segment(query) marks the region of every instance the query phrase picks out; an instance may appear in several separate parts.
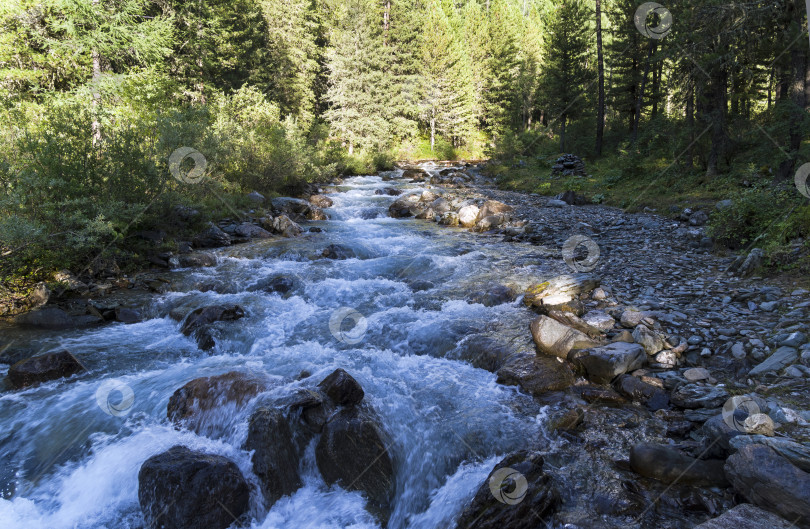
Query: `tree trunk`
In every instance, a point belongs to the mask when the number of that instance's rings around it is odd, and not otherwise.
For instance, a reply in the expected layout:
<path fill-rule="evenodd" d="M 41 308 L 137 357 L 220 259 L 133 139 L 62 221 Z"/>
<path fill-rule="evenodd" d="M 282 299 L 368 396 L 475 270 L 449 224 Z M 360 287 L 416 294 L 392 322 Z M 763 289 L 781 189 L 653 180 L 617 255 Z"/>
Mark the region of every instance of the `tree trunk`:
<path fill-rule="evenodd" d="M 434 111 L 430 121 L 431 131 L 430 143 L 431 145 L 431 152 L 434 152 L 435 142 L 435 111 Z"/>
<path fill-rule="evenodd" d="M 565 153 L 565 142 L 566 126 L 567 116 L 563 113 L 561 120 L 560 146 L 560 153 Z"/>
<path fill-rule="evenodd" d="M 604 62 L 602 41 L 601 12 L 601 0 L 596 0 L 596 28 L 597 50 L 598 86 L 598 103 L 597 116 L 596 139 L 596 156 L 602 155 L 602 148 L 605 120 L 605 91 L 604 68 Z"/>
<path fill-rule="evenodd" d="M 710 154 L 708 158 L 706 176 L 709 177 L 715 176 L 718 172 L 718 164 L 724 150 L 726 141 L 725 122 L 725 118 L 727 106 L 727 72 L 720 66 L 716 71 L 711 82 L 711 97 L 710 95 L 711 107 L 710 118 L 713 125 Z"/>
<path fill-rule="evenodd" d="M 657 116 L 659 107 L 660 87 L 661 76 L 662 72 L 663 62 L 662 60 L 653 71 L 653 78 L 651 94 L 652 102 L 652 117 L 654 118 Z"/>
<path fill-rule="evenodd" d="M 99 87 L 101 75 L 101 58 L 97 49 L 93 48 L 91 52 L 92 64 L 92 110 L 93 120 L 91 126 L 93 144 L 96 145 L 101 142 L 101 128 L 98 115 L 100 106 L 100 97 Z M 93 10 L 97 8 L 99 0 L 92 0 Z"/>
<path fill-rule="evenodd" d="M 637 140 L 641 113 L 646 82 L 649 74 L 651 58 L 655 47 L 655 41 L 651 39 L 648 48 L 647 60 L 646 60 L 638 94 L 636 100 L 635 112 L 633 126 L 631 143 L 634 144 Z"/>
<path fill-rule="evenodd" d="M 689 142 L 686 154 L 685 168 L 690 171 L 693 167 L 694 158 L 693 153 L 694 131 L 694 89 L 691 80 L 688 83 L 686 107 L 686 127 L 688 132 L 687 141 Z"/>
<path fill-rule="evenodd" d="M 807 73 L 807 50 L 795 43 L 791 52 L 792 73 L 788 93 L 791 107 L 789 113 L 789 146 L 790 154 L 788 159 L 781 162 L 776 177 L 776 181 L 785 181 L 792 177 L 797 162 L 802 140 L 801 131 L 804 109 L 806 104 L 805 97 L 805 80 Z M 801 31 L 802 17 L 801 10 L 796 5 L 794 22 L 799 22 L 798 27 Z"/>

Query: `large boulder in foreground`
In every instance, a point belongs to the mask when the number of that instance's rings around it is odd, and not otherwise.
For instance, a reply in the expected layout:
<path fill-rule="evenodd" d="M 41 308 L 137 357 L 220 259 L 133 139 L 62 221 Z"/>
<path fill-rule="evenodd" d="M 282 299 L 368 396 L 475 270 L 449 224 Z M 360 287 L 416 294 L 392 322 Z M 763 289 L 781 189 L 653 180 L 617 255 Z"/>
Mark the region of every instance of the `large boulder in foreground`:
<path fill-rule="evenodd" d="M 225 457 L 194 451 L 182 446 L 175 446 L 167 451 L 147 459 L 141 467 L 138 477 L 138 496 L 147 529 L 227 529 L 249 508 L 249 486 L 236 464 Z"/>
<path fill-rule="evenodd" d="M 497 373 L 497 382 L 506 385 L 519 385 L 523 390 L 532 395 L 539 395 L 545 392 L 563 390 L 573 385 L 575 381 L 573 372 L 567 362 L 561 362 L 557 358 L 548 356 L 527 355 L 511 359 Z"/>
<path fill-rule="evenodd" d="M 456 525 L 457 529 L 533 529 L 545 526 L 561 505 L 560 496 L 554 487 L 551 479 L 543 470 L 544 461 L 540 454 L 526 451 L 521 451 L 510 455 L 496 465 L 485 481 L 479 488 L 471 503 L 463 511 Z"/>
<path fill-rule="evenodd" d="M 583 294 L 587 294 L 600 285 L 600 279 L 595 275 L 584 273 L 578 273 L 555 277 L 551 280 L 534 285 L 527 290 L 524 297 L 524 302 L 527 306 L 536 307 L 543 305 L 555 305 L 569 302 Z"/>
<path fill-rule="evenodd" d="M 646 443 L 642 443 L 633 447 L 630 452 L 630 464 L 633 470 L 640 475 L 658 480 L 670 484 L 675 483 L 683 485 L 700 486 L 717 486 L 724 487 L 728 485 L 723 470 L 723 460 L 699 460 L 684 454 L 671 447 Z"/>
<path fill-rule="evenodd" d="M 795 525 L 769 512 L 750 504 L 740 504 L 719 516 L 693 528 L 696 529 L 792 529 Z"/>
<path fill-rule="evenodd" d="M 603 344 L 580 331 L 567 326 L 548 316 L 540 316 L 530 324 L 530 328 L 534 342 L 540 352 L 558 357 L 563 359 L 567 359 L 569 352 L 575 349 L 586 349 L 602 345 Z"/>
<path fill-rule="evenodd" d="M 726 460 L 725 471 L 728 480 L 739 494 L 754 504 L 777 513 L 784 518 L 801 526 L 810 523 L 810 474 L 794 466 L 786 459 L 780 456 L 769 447 L 757 443 L 743 447 Z"/>
<path fill-rule="evenodd" d="M 9 368 L 8 377 L 12 385 L 16 388 L 22 388 L 48 381 L 70 376 L 84 370 L 80 362 L 68 351 L 62 351 L 36 356 L 18 361 Z"/>
<path fill-rule="evenodd" d="M 303 485 L 298 472 L 298 452 L 289 423 L 280 410 L 267 408 L 260 408 L 251 415 L 247 438 L 244 446 L 245 450 L 254 452 L 252 457 L 253 471 L 259 479 L 264 497 L 268 508 L 285 495 L 290 495 Z"/>
<path fill-rule="evenodd" d="M 348 490 L 362 491 L 368 499 L 367 509 L 385 526 L 390 515 L 391 505 L 395 490 L 394 465 L 389 450 L 390 443 L 378 424 L 378 420 L 372 412 L 362 406 L 340 409 L 325 425 L 315 452 L 317 466 L 326 483 L 331 485 L 336 483 Z"/>
<path fill-rule="evenodd" d="M 199 433 L 208 432 L 218 421 L 216 415 L 232 416 L 234 412 L 267 387 L 264 381 L 256 377 L 240 372 L 234 371 L 220 375 L 197 378 L 190 381 L 173 393 L 167 406 L 167 418 L 177 426 L 184 426 Z"/>

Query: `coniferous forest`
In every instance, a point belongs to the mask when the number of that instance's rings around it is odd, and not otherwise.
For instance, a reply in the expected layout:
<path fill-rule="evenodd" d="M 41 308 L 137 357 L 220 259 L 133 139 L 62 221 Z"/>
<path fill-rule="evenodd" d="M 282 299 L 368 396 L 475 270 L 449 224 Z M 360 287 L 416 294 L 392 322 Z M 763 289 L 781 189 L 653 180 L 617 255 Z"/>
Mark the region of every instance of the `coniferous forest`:
<path fill-rule="evenodd" d="M 503 186 L 547 194 L 570 189 L 618 206 L 665 206 L 684 198 L 739 199 L 740 207 L 727 212 L 716 236 L 733 246 L 745 246 L 792 203 L 771 184 L 790 181 L 808 156 L 810 76 L 806 11 L 798 0 L 729 3 L 709 0 L 691 0 L 651 10 L 631 0 L 193 0 L 6 0 L 0 9 L 0 240 L 5 278 L 72 265 L 105 246 L 117 247 L 132 227 L 147 228 L 180 202 L 205 208 L 214 191 L 235 202 L 247 192 L 294 192 L 309 183 L 390 167 L 394 159 L 490 159 L 487 169 Z M 170 154 L 183 145 L 200 152 L 205 159 L 206 190 L 167 178 Z M 549 169 L 559 153 L 573 153 L 589 161 L 590 180 L 548 180 Z M 805 233 L 794 221 L 780 227 L 779 243 Z"/>

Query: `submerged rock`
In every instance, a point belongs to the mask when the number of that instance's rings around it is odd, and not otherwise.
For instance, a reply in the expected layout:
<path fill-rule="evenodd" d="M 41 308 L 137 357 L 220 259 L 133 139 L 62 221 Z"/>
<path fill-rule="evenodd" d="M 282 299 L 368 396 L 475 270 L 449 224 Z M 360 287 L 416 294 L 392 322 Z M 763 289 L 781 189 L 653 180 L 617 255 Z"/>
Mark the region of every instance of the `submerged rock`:
<path fill-rule="evenodd" d="M 223 321 L 235 321 L 244 317 L 245 313 L 243 308 L 234 304 L 225 304 L 221 305 L 215 305 L 198 308 L 190 313 L 186 318 L 181 328 L 181 332 L 186 336 L 195 335 L 198 345 L 201 349 L 206 350 L 213 348 L 215 344 L 213 337 L 210 332 L 209 326 L 214 322 Z"/>
<path fill-rule="evenodd" d="M 346 246 L 335 244 L 331 244 L 322 251 L 322 257 L 337 260 L 344 260 L 357 257 L 355 251 Z"/>
<path fill-rule="evenodd" d="M 521 451 L 510 455 L 496 465 L 485 481 L 479 488 L 471 502 L 463 511 L 456 525 L 456 529 L 534 529 L 550 523 L 554 514 L 561 505 L 560 495 L 555 488 L 552 479 L 543 471 L 544 461 L 540 453 Z"/>
<path fill-rule="evenodd" d="M 303 485 L 298 472 L 298 452 L 289 423 L 281 411 L 276 409 L 260 408 L 251 415 L 244 449 L 254 452 L 252 458 L 253 471 L 259 479 L 267 508 L 269 508 L 283 496 L 292 494 Z"/>
<path fill-rule="evenodd" d="M 630 464 L 634 471 L 643 476 L 671 484 L 675 483 L 694 486 L 717 486 L 724 487 L 728 485 L 723 469 L 724 462 L 720 460 L 700 460 L 686 455 L 671 447 L 645 443 L 634 446 L 630 452 Z"/>
<path fill-rule="evenodd" d="M 224 457 L 191 450 L 183 446 L 175 446 L 165 452 L 149 458 L 141 466 L 138 476 L 138 496 L 146 528 L 181 529 L 226 529 L 249 509 L 249 487 L 244 477 L 235 463 Z"/>
<path fill-rule="evenodd" d="M 19 361 L 9 367 L 8 377 L 12 385 L 16 388 L 22 388 L 48 381 L 71 376 L 85 369 L 80 363 L 68 350 L 40 355 Z"/>
<path fill-rule="evenodd" d="M 331 485 L 336 483 L 347 490 L 355 490 L 363 492 L 368 499 L 367 509 L 385 526 L 390 515 L 395 486 L 394 465 L 389 451 L 390 443 L 378 424 L 379 421 L 367 408 L 357 406 L 349 408 L 343 408 L 331 417 L 324 427 L 323 432 L 315 450 L 317 466 L 326 483 Z"/>

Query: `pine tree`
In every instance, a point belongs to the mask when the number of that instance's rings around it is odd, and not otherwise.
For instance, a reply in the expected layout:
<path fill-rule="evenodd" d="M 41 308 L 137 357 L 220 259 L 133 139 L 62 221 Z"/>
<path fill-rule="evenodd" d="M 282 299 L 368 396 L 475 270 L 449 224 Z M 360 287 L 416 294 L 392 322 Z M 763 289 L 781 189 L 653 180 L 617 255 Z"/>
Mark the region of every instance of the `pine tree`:
<path fill-rule="evenodd" d="M 550 112 L 560 122 L 560 151 L 565 151 L 566 125 L 569 120 L 575 119 L 583 112 L 587 102 L 585 90 L 591 78 L 587 65 L 589 49 L 589 15 L 585 6 L 581 0 L 564 0 L 547 13 L 546 19 L 547 37 L 544 47 L 546 62 L 543 79 L 543 85 L 545 100 Z"/>

